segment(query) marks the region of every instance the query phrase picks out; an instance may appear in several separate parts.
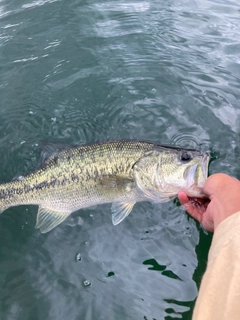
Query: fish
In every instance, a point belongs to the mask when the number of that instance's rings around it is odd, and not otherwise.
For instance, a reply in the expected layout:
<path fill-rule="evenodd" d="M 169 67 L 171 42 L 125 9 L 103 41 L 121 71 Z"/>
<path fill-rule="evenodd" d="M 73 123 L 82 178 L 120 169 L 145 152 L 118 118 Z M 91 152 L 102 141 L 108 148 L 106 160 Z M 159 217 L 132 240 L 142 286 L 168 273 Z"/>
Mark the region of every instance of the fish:
<path fill-rule="evenodd" d="M 112 203 L 112 224 L 117 225 L 128 216 L 137 202 L 146 201 L 154 203 L 160 203 L 168 201 L 177 196 L 178 192 L 183 189 L 191 197 L 203 197 L 202 188 L 208 174 L 209 154 L 193 149 L 158 144 L 153 142 L 134 140 L 117 140 L 76 146 L 60 147 L 50 143 L 43 153 L 43 162 L 39 169 L 11 181 L 0 184 L 0 213 L 13 206 L 26 205 L 39 205 L 35 227 L 40 229 L 41 233 L 47 233 L 61 223 L 73 212 L 83 208 L 106 203 Z"/>

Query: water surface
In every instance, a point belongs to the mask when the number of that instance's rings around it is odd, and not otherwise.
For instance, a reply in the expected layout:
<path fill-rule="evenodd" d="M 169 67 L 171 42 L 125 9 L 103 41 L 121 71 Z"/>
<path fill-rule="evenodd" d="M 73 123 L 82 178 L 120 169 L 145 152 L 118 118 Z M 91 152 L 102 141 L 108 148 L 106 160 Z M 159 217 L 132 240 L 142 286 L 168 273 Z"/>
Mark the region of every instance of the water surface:
<path fill-rule="evenodd" d="M 178 144 L 182 146 L 199 148 L 204 151 L 210 151 L 214 160 L 210 167 L 210 173 L 222 171 L 240 178 L 239 162 L 240 82 L 240 11 L 238 1 L 188 1 L 139 1 L 15 0 L 11 1 L 1 0 L 0 5 L 0 137 L 1 162 L 0 181 L 6 181 L 35 169 L 41 162 L 38 146 L 41 141 L 52 141 L 67 144 L 75 144 L 123 138 L 144 139 L 166 144 Z M 163 205 L 137 204 L 129 217 L 116 227 L 111 224 L 110 204 L 78 211 L 57 228 L 44 236 L 34 229 L 37 207 L 29 206 L 11 208 L 0 216 L 0 318 L 6 320 L 66 320 L 93 320 L 97 319 L 132 320 L 191 319 L 192 312 L 200 281 L 205 268 L 211 235 L 205 234 L 199 227 L 178 205 L 176 200 Z"/>

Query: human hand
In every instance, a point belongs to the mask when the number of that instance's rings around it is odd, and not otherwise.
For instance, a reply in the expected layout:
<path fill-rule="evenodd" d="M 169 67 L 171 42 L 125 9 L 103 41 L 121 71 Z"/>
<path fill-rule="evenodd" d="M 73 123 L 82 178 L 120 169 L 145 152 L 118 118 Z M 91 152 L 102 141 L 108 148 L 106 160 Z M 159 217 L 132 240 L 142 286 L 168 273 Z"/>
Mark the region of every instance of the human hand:
<path fill-rule="evenodd" d="M 177 194 L 180 202 L 183 206 L 186 211 L 194 218 L 202 224 L 203 228 L 210 232 L 214 232 L 219 224 L 226 218 L 240 210 L 240 181 L 235 178 L 229 176 L 225 174 L 220 173 L 209 176 L 203 187 L 203 192 L 207 198 L 205 199 L 189 198 L 185 192 L 181 191 Z"/>

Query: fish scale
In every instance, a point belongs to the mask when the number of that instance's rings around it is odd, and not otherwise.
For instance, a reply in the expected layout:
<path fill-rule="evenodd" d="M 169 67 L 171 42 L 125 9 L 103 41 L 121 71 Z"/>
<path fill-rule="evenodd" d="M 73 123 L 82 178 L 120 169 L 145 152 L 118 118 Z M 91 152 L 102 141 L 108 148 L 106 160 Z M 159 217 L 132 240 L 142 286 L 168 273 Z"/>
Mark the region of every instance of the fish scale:
<path fill-rule="evenodd" d="M 51 145 L 51 153 L 46 158 L 46 151 L 44 162 L 41 168 L 18 179 L 0 185 L 0 212 L 12 206 L 31 204 L 39 206 L 36 226 L 44 233 L 49 231 L 67 218 L 73 211 L 93 205 L 105 203 L 112 203 L 112 220 L 115 225 L 121 222 L 131 211 L 135 203 L 139 201 L 164 202 L 177 195 L 178 190 L 184 189 L 189 193 L 201 196 L 201 188 L 207 176 L 207 170 L 209 159 L 209 155 L 196 150 L 162 145 L 144 141 L 121 140 L 112 142 L 98 143 L 64 148 Z M 183 152 L 188 153 L 190 159 L 181 159 Z"/>

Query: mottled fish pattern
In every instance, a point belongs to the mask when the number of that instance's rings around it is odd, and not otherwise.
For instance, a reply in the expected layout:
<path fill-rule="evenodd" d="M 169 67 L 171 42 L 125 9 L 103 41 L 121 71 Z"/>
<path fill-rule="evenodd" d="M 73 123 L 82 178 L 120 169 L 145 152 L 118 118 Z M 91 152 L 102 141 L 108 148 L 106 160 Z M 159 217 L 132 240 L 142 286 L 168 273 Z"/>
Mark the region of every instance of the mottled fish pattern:
<path fill-rule="evenodd" d="M 150 142 L 122 140 L 118 141 L 68 147 L 59 151 L 57 147 L 38 170 L 7 183 L 0 184 L 0 212 L 12 206 L 32 204 L 39 205 L 36 227 L 44 233 L 49 231 L 66 219 L 72 212 L 93 205 L 105 203 L 113 203 L 112 210 L 112 219 L 114 224 L 121 222 L 131 211 L 136 202 L 141 201 L 163 202 L 172 198 L 181 187 L 187 189 L 189 185 L 185 176 L 190 167 L 194 170 L 195 188 L 207 177 L 204 171 L 208 164 L 209 156 L 195 150 L 164 146 Z M 171 183 L 176 184 L 170 187 Z"/>

